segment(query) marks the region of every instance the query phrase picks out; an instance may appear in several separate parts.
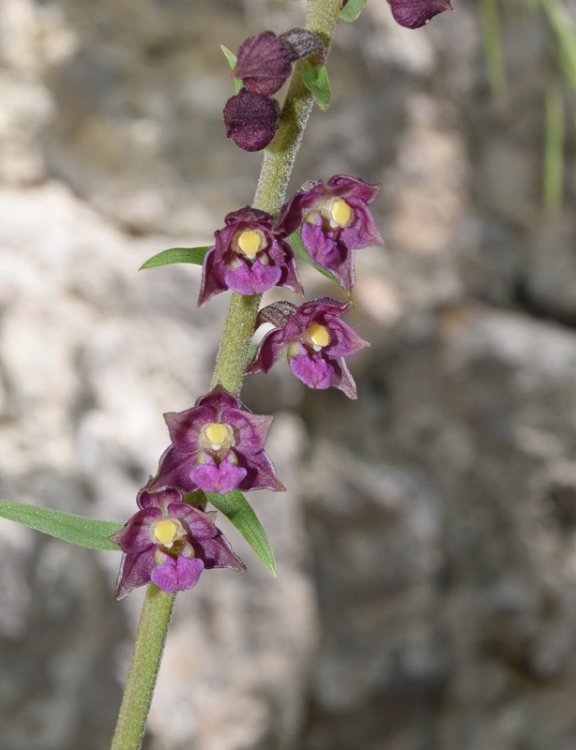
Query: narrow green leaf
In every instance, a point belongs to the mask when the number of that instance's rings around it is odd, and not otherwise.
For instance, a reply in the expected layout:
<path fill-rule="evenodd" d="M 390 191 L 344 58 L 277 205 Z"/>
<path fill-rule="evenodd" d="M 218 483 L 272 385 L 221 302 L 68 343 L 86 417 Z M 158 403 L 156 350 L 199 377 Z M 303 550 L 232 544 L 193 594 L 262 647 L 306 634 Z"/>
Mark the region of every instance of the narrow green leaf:
<path fill-rule="evenodd" d="M 59 539 L 91 549 L 116 551 L 120 549 L 108 539 L 111 535 L 124 525 L 121 523 L 96 520 L 56 510 L 13 501 L 0 500 L 0 517 L 20 524 Z"/>
<path fill-rule="evenodd" d="M 205 257 L 212 247 L 197 247 L 193 248 L 171 248 L 160 252 L 156 254 L 143 263 L 139 270 L 154 268 L 172 264 L 183 263 L 189 263 L 198 265 L 202 265 Z"/>
<path fill-rule="evenodd" d="M 324 64 L 314 65 L 309 60 L 304 60 L 302 70 L 302 79 L 305 85 L 312 94 L 316 102 L 321 109 L 325 110 L 329 107 L 331 99 L 331 94 L 327 69 Z"/>
<path fill-rule="evenodd" d="M 348 2 L 344 8 L 340 12 L 339 18 L 343 21 L 351 23 L 357 20 L 361 13 L 367 1 L 368 0 L 348 0 Z"/>
<path fill-rule="evenodd" d="M 220 48 L 226 59 L 232 71 L 234 70 L 237 64 L 237 57 L 230 49 L 223 45 L 220 45 Z"/>
<path fill-rule="evenodd" d="M 273 552 L 269 543 L 267 536 L 254 511 L 241 491 L 235 490 L 226 494 L 206 493 L 208 500 L 234 524 L 259 557 L 272 576 L 276 577 L 276 565 Z"/>
<path fill-rule="evenodd" d="M 320 273 L 344 290 L 348 299 L 352 300 L 352 295 L 345 290 L 343 288 L 340 282 L 332 272 L 325 268 L 315 263 L 311 258 L 301 238 L 301 230 L 298 229 L 286 239 L 291 246 L 295 254 L 302 260 L 313 267 Z"/>
<path fill-rule="evenodd" d="M 219 45 L 232 71 L 236 68 L 237 62 L 237 56 L 229 49 L 223 45 Z M 242 81 L 238 78 L 234 77 L 235 92 L 238 93 L 241 89 L 243 85 Z"/>

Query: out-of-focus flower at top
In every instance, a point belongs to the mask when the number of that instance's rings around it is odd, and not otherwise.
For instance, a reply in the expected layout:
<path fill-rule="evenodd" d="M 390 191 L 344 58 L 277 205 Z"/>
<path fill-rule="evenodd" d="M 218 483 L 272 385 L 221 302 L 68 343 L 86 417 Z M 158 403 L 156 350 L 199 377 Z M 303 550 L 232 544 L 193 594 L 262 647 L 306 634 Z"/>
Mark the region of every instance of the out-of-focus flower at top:
<path fill-rule="evenodd" d="M 256 489 L 285 490 L 276 475 L 273 464 L 264 449 L 265 440 L 272 421 L 271 416 L 253 414 L 246 409 L 240 400 L 218 384 L 212 391 L 198 399 L 194 407 L 179 413 L 168 413 L 164 415 L 172 441 L 170 446 L 161 457 L 157 475 L 150 483 L 150 489 L 157 489 L 168 486 L 191 492 L 200 489 L 206 492 L 224 493 L 237 489 L 246 491 Z"/>
<path fill-rule="evenodd" d="M 413 29 L 421 27 L 428 23 L 433 17 L 443 12 L 453 10 L 450 0 L 388 0 L 391 6 L 393 16 L 397 23 L 403 26 Z"/>
<path fill-rule="evenodd" d="M 245 295 L 261 294 L 275 286 L 282 286 L 298 293 L 303 292 L 296 270 L 293 252 L 287 241 L 272 229 L 273 220 L 270 214 L 250 207 L 246 207 L 225 216 L 225 228 L 215 231 L 215 245 L 205 257 L 200 293 L 198 302 L 202 306 L 211 296 L 230 289 Z"/>
<path fill-rule="evenodd" d="M 349 293 L 355 281 L 355 272 L 352 253 L 357 249 L 384 243 L 367 206 L 375 200 L 379 187 L 357 178 L 339 175 L 330 178 L 326 184 L 322 181 L 300 191 L 282 207 L 274 229 L 289 236 L 301 225 L 302 241 L 313 261 L 332 272 Z"/>
<path fill-rule="evenodd" d="M 356 385 L 343 359 L 369 345 L 352 328 L 339 319 L 349 310 L 349 304 L 328 298 L 323 298 L 308 302 L 297 308 L 289 302 L 274 303 L 261 311 L 258 320 L 259 325 L 268 321 L 277 327 L 264 336 L 252 361 L 247 368 L 248 373 L 267 372 L 286 349 L 290 367 L 294 375 L 308 386 L 317 389 L 338 388 L 350 398 L 356 398 Z"/>
<path fill-rule="evenodd" d="M 174 593 L 194 587 L 204 569 L 228 567 L 240 571 L 245 569 L 244 564 L 232 551 L 228 540 L 215 525 L 216 512 L 205 513 L 184 502 L 182 492 L 168 487 L 154 493 L 145 488 L 139 492 L 137 500 L 140 510 L 131 517 L 124 527 L 111 536 L 111 541 L 119 545 L 123 553 L 115 594 L 117 599 L 123 598 L 135 588 L 151 582 L 167 593 Z"/>

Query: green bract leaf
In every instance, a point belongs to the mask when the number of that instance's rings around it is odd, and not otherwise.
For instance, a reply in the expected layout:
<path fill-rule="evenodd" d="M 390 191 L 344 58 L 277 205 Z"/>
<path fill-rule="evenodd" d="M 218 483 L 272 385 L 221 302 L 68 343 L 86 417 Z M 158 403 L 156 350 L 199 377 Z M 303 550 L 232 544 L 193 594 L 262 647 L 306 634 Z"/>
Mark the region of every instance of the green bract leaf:
<path fill-rule="evenodd" d="M 156 254 L 143 263 L 139 270 L 154 268 L 172 264 L 183 263 L 189 263 L 198 265 L 202 265 L 205 257 L 212 247 L 197 247 L 193 248 L 171 248 L 160 252 Z"/>
<path fill-rule="evenodd" d="M 295 254 L 301 259 L 338 286 L 343 289 L 341 283 L 331 271 L 315 263 L 311 258 L 301 238 L 301 231 L 299 228 L 287 238 L 287 240 L 291 246 Z M 348 299 L 352 300 L 352 295 L 344 290 Z"/>
<path fill-rule="evenodd" d="M 341 11 L 339 17 L 342 20 L 346 22 L 353 22 L 357 20 L 361 13 L 367 1 L 368 0 L 348 0 L 347 4 Z"/>
<path fill-rule="evenodd" d="M 236 68 L 237 62 L 237 56 L 229 49 L 223 45 L 219 45 L 232 71 Z M 243 84 L 241 80 L 235 77 L 234 79 L 235 91 L 237 94 L 241 89 Z"/>
<path fill-rule="evenodd" d="M 59 539 L 91 549 L 114 551 L 118 551 L 119 547 L 110 541 L 109 537 L 124 525 L 121 523 L 96 520 L 56 510 L 13 501 L 0 500 L 0 517 L 20 524 Z"/>
<path fill-rule="evenodd" d="M 331 99 L 331 94 L 327 70 L 325 64 L 315 65 L 304 59 L 302 71 L 302 79 L 305 85 L 312 94 L 316 102 L 321 109 L 325 110 L 329 107 Z"/>
<path fill-rule="evenodd" d="M 274 555 L 265 532 L 252 508 L 240 490 L 235 490 L 226 494 L 206 493 L 207 499 L 233 523 L 253 549 L 271 574 L 276 577 L 276 566 Z"/>

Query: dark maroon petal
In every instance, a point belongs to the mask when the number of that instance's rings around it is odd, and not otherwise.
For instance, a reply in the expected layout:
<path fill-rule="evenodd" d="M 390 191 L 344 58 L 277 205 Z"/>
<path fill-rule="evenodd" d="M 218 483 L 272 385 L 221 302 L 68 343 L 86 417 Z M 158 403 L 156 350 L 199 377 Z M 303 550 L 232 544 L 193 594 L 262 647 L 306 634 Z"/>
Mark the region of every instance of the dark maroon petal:
<path fill-rule="evenodd" d="M 239 488 L 245 491 L 259 489 L 269 489 L 275 491 L 285 491 L 285 487 L 276 475 L 274 466 L 268 455 L 264 450 L 259 453 L 251 455 L 245 464 L 248 471 L 247 477 L 243 481 Z"/>
<path fill-rule="evenodd" d="M 139 553 L 147 549 L 154 544 L 150 535 L 150 527 L 158 520 L 162 519 L 162 511 L 158 508 L 150 507 L 134 514 L 124 526 L 110 537 L 111 541 L 116 544 L 126 553 Z"/>
<path fill-rule="evenodd" d="M 272 225 L 272 216 L 268 213 L 249 206 L 243 208 L 229 213 L 225 216 L 225 225 L 234 227 L 236 232 L 238 228 L 238 224 L 242 223 L 247 228 L 253 228 L 270 229 Z"/>
<path fill-rule="evenodd" d="M 239 571 L 244 571 L 246 567 L 240 558 L 232 552 L 230 544 L 227 538 L 223 535 L 221 531 L 217 529 L 217 537 L 194 545 L 197 556 L 204 561 L 206 569 L 221 568 L 227 567 Z"/>
<path fill-rule="evenodd" d="M 307 30 L 299 28 L 294 28 L 278 36 L 279 38 L 288 47 L 292 61 L 298 60 L 318 52 L 325 53 L 325 46 L 319 36 Z"/>
<path fill-rule="evenodd" d="M 333 362 L 333 370 L 334 374 L 332 386 L 340 390 L 349 398 L 353 400 L 357 399 L 357 392 L 356 385 L 343 359 L 339 359 Z"/>
<path fill-rule="evenodd" d="M 151 572 L 155 564 L 154 561 L 155 547 L 151 547 L 150 549 L 141 553 L 123 555 L 117 580 L 114 597 L 118 600 L 122 599 L 135 588 L 144 585 L 150 581 Z"/>
<path fill-rule="evenodd" d="M 454 10 L 449 0 L 387 0 L 390 2 L 394 19 L 401 25 L 413 29 L 418 28 L 426 24 L 436 15 L 445 11 Z"/>
<path fill-rule="evenodd" d="M 281 355 L 287 344 L 282 330 L 274 330 L 264 336 L 259 346 L 253 359 L 246 369 L 246 373 L 268 372 Z"/>
<path fill-rule="evenodd" d="M 180 451 L 171 445 L 161 457 L 157 475 L 152 485 L 152 489 L 169 486 L 177 488 L 185 491 L 192 492 L 199 488 L 192 479 L 192 472 L 197 464 L 195 453 Z"/>
<path fill-rule="evenodd" d="M 264 265 L 258 259 L 251 263 L 241 261 L 241 265 L 236 268 L 228 268 L 225 273 L 224 278 L 228 288 L 243 295 L 254 295 L 261 294 L 275 287 L 281 279 L 282 273 L 281 268 L 275 265 Z"/>
<path fill-rule="evenodd" d="M 261 150 L 269 144 L 275 134 L 278 124 L 279 109 L 276 101 L 268 97 L 242 89 L 239 93 L 228 100 L 224 109 L 224 119 L 228 138 L 232 139 L 240 148 L 252 152 Z"/>
<path fill-rule="evenodd" d="M 323 354 L 335 359 L 352 355 L 363 348 L 369 346 L 369 343 L 360 337 L 352 328 L 342 321 L 329 317 L 325 319 L 325 324 L 329 330 L 331 341 L 323 350 Z"/>
<path fill-rule="evenodd" d="M 169 507 L 169 513 L 170 517 L 179 519 L 189 531 L 189 535 L 195 539 L 202 540 L 214 538 L 218 532 L 215 526 L 215 512 L 203 512 L 191 506 L 187 503 L 183 503 L 178 505 L 174 504 Z"/>
<path fill-rule="evenodd" d="M 321 182 L 305 186 L 302 190 L 297 192 L 291 199 L 284 204 L 280 210 L 278 218 L 274 225 L 274 232 L 288 236 L 299 228 L 303 220 L 305 214 L 325 192 L 325 185 Z"/>
<path fill-rule="evenodd" d="M 269 430 L 273 419 L 271 416 L 253 414 L 245 411 L 235 410 L 231 410 L 223 412 L 222 420 L 233 427 L 237 439 L 235 450 L 244 455 L 249 455 L 260 452 L 263 448 Z"/>
<path fill-rule="evenodd" d="M 364 203 L 369 204 L 374 201 L 380 189 L 380 185 L 368 183 L 360 178 L 353 177 L 346 175 L 337 175 L 330 178 L 327 182 L 327 195 L 343 197 L 347 200 L 352 197 L 356 198 Z"/>
<path fill-rule="evenodd" d="M 234 76 L 242 81 L 246 90 L 253 93 L 268 96 L 277 92 L 291 74 L 291 48 L 284 43 L 271 31 L 265 31 L 246 40 L 238 49 L 237 64 L 234 70 Z"/>
<path fill-rule="evenodd" d="M 228 391 L 219 383 L 210 392 L 199 398 L 196 402 L 196 408 L 200 406 L 207 406 L 214 410 L 217 415 L 221 414 L 224 409 L 243 409 L 244 407 L 241 400 Z"/>
<path fill-rule="evenodd" d="M 223 494 L 238 488 L 247 474 L 247 470 L 241 467 L 232 464 L 225 460 L 218 464 L 200 464 L 195 466 L 191 474 L 192 479 L 199 488 L 206 492 L 213 492 Z"/>
<path fill-rule="evenodd" d="M 214 295 L 226 291 L 227 287 L 223 277 L 223 273 L 219 267 L 216 248 L 212 248 L 207 254 L 204 259 L 201 284 L 198 300 L 198 306 L 202 306 Z"/>
<path fill-rule="evenodd" d="M 187 410 L 180 412 L 170 412 L 163 415 L 168 428 L 171 440 L 174 446 L 180 450 L 191 451 L 198 451 L 198 445 L 199 433 L 204 425 L 215 421 L 216 416 L 215 409 L 209 405 L 198 405 L 197 401 L 197 405 Z"/>
<path fill-rule="evenodd" d="M 180 591 L 187 590 L 196 585 L 205 566 L 202 560 L 195 557 L 186 557 L 180 554 L 176 560 L 171 557 L 167 557 L 166 561 L 162 564 L 152 569 L 151 576 L 151 580 L 155 585 L 166 593 L 172 594 Z"/>

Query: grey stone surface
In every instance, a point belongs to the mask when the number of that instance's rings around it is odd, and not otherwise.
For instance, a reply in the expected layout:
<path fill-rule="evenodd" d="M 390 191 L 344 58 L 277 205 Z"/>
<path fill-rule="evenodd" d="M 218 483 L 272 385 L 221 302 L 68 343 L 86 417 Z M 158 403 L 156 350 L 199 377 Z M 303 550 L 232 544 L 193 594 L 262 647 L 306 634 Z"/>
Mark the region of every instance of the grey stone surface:
<path fill-rule="evenodd" d="M 567 178 L 565 210 L 546 216 L 540 194 L 544 93 L 559 80 L 544 24 L 510 2 L 502 16 L 509 96 L 496 102 L 488 92 L 477 3 L 463 1 L 420 33 L 401 30 L 392 23 L 388 3 L 372 1 L 357 25 L 340 27 L 331 61 L 334 102 L 328 115 L 314 114 L 292 184 L 336 173 L 356 174 L 384 185 L 375 207 L 387 245 L 358 253 L 357 303 L 349 320 L 373 344 L 352 362 L 361 398 L 350 403 L 338 392 L 305 392 L 281 364 L 269 375 L 248 378 L 244 397 L 252 409 L 276 414 L 269 449 L 289 490 L 285 496 L 259 492 L 253 501 L 278 554 L 279 578 L 271 579 L 232 528 L 225 529 L 250 568 L 245 576 L 222 570 L 203 577 L 195 592 L 179 597 L 145 743 L 150 750 L 574 750 L 576 740 L 573 699 L 576 688 L 576 441 L 575 232 L 573 183 Z M 234 48 L 248 35 L 268 26 L 279 31 L 301 24 L 303 3 L 123 0 L 118 2 L 3 0 L 0 6 L 0 473 L 0 496 L 110 519 L 124 519 L 168 440 L 161 413 L 186 408 L 207 388 L 226 304 L 223 296 L 196 310 L 199 270 L 190 266 L 135 273 L 143 260 L 165 246 L 205 244 L 226 212 L 250 202 L 260 157 L 243 153 L 225 140 L 219 112 L 232 87 L 217 44 Z M 116 606 L 111 598 L 118 557 L 74 549 L 0 521 L 0 750 L 99 750 L 108 746 L 142 593 Z M 302 275 L 309 296 L 333 292 L 323 279 L 306 270 Z"/>

